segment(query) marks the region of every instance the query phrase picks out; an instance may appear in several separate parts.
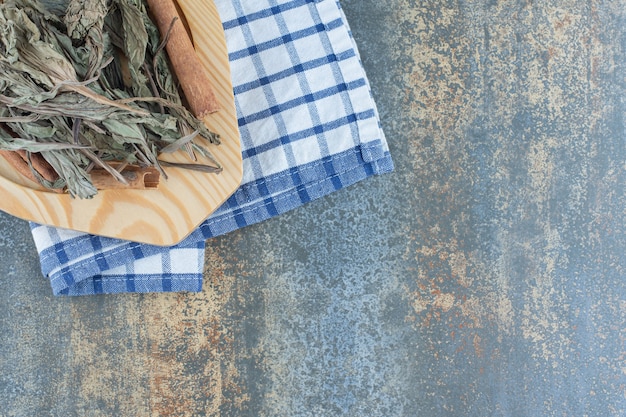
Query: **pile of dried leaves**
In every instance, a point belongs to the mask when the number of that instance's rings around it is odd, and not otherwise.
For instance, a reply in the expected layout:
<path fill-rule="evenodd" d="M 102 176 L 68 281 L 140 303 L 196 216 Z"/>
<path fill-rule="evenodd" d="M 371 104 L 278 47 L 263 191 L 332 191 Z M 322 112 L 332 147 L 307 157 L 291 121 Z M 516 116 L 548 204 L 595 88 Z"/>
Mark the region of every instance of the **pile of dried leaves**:
<path fill-rule="evenodd" d="M 206 149 L 192 141 L 196 136 L 202 137 L 212 143 L 219 143 L 219 138 L 185 108 L 174 77 L 170 69 L 157 28 L 149 18 L 143 0 L 72 0 L 65 4 L 57 0 L 44 3 L 37 0 L 0 0 L 0 124 L 0 149 L 39 152 L 60 176 L 53 182 L 38 178 L 46 187 L 67 190 L 71 195 L 81 198 L 90 198 L 98 192 L 90 180 L 89 171 L 95 167 L 106 169 L 115 177 L 124 182 L 118 171 L 110 166 L 109 161 L 156 167 L 164 174 L 158 155 L 185 147 L 195 160 L 194 151 L 208 156 L 214 161 Z M 218 172 L 221 168 L 217 162 L 215 167 L 197 164 L 186 164 L 202 170 Z"/>

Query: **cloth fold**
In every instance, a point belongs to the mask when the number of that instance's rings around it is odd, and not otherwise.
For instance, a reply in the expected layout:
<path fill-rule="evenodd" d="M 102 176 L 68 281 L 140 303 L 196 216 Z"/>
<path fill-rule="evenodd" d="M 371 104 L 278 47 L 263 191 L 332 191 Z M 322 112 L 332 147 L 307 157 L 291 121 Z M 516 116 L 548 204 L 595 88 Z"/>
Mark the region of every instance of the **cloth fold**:
<path fill-rule="evenodd" d="M 225 31 L 242 145 L 244 175 L 241 186 L 231 197 L 183 241 L 173 247 L 161 247 L 108 238 L 31 223 L 32 235 L 39 253 L 43 274 L 49 278 L 54 295 L 83 295 L 103 293 L 193 291 L 201 291 L 205 243 L 207 239 L 268 219 L 371 176 L 393 171 L 393 164 L 368 82 L 341 6 L 336 0 L 215 0 Z"/>

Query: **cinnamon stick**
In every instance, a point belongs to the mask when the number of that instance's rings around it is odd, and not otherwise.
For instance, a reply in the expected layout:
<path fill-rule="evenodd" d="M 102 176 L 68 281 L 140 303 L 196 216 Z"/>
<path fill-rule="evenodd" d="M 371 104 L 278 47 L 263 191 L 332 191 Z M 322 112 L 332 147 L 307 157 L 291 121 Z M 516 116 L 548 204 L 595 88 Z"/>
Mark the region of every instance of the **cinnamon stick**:
<path fill-rule="evenodd" d="M 7 150 L 0 150 L 0 156 L 4 157 L 19 173 L 31 180 L 38 183 L 40 182 L 36 175 L 32 172 L 31 165 L 41 177 L 50 182 L 56 181 L 59 177 L 57 173 L 54 169 L 45 159 L 40 153 L 30 153 L 30 164 L 29 163 L 29 153 L 24 150 L 9 151 Z M 4 123 L 0 123 L 0 129 L 2 129 L 10 135 L 16 137 L 17 135 Z"/>
<path fill-rule="evenodd" d="M 38 184 L 41 184 L 40 177 L 52 183 L 60 177 L 51 165 L 45 160 L 41 154 L 37 153 L 30 153 L 30 166 L 28 160 L 29 156 L 27 152 L 23 150 L 12 151 L 4 150 L 0 150 L 0 156 L 4 158 L 18 173 L 30 180 Z M 56 192 L 63 192 L 63 190 L 57 189 L 52 190 Z M 34 169 L 37 173 L 33 172 Z M 39 177 L 35 174 L 39 174 Z"/>
<path fill-rule="evenodd" d="M 128 184 L 120 182 L 104 169 L 95 169 L 90 172 L 91 181 L 97 190 L 124 189 L 144 189 L 157 188 L 160 177 L 160 173 L 156 168 L 152 167 L 143 168 L 135 166 L 127 166 L 121 174 Z"/>
<path fill-rule="evenodd" d="M 166 50 L 174 71 L 181 85 L 184 95 L 193 114 L 200 119 L 219 110 L 219 105 L 210 81 L 205 69 L 196 54 L 194 47 L 180 18 L 174 0 L 147 0 L 150 11 L 162 37 L 169 31 L 169 37 L 166 44 Z M 172 24 L 173 19 L 177 20 Z"/>
<path fill-rule="evenodd" d="M 14 151 L 0 150 L 0 155 L 19 173 L 23 176 L 36 183 L 39 183 L 39 181 L 31 170 L 27 162 L 22 158 L 18 152 Z"/>
<path fill-rule="evenodd" d="M 30 161 L 34 169 L 46 180 L 50 182 L 56 181 L 60 177 L 56 171 L 45 159 L 40 153 L 30 153 Z M 28 160 L 29 156 L 27 152 L 23 150 L 16 151 L 23 160 L 28 164 Z"/>
<path fill-rule="evenodd" d="M 127 182 L 125 184 L 114 177 L 107 171 L 103 169 L 95 169 L 90 172 L 91 181 L 97 190 L 120 189 L 150 189 L 157 188 L 160 180 L 160 173 L 156 168 L 152 167 L 143 168 L 135 166 L 126 166 L 121 174 Z M 32 170 L 28 163 L 28 157 L 25 151 L 14 151 L 0 150 L 0 157 L 4 158 L 19 174 L 36 183 L 40 183 L 39 179 Z M 34 169 L 45 179 L 52 182 L 59 178 L 57 173 L 39 153 L 31 153 L 31 162 Z M 64 192 L 64 190 L 58 189 L 51 190 L 60 193 Z"/>

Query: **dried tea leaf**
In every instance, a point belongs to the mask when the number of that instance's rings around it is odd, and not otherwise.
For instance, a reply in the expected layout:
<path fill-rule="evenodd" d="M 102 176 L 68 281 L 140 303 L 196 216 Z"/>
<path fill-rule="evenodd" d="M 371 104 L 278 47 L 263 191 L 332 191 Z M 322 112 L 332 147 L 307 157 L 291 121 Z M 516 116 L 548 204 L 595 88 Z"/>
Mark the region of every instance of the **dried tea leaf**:
<path fill-rule="evenodd" d="M 102 28 L 104 23 L 104 18 L 108 11 L 108 0 L 70 0 L 63 19 L 66 26 L 67 33 L 72 39 L 77 40 L 85 39 L 89 36 L 91 31 L 102 32 Z"/>
<path fill-rule="evenodd" d="M 90 180 L 89 176 L 81 166 L 77 164 L 75 159 L 71 157 L 70 153 L 63 153 L 47 151 L 41 154 L 59 174 L 62 179 L 65 186 L 72 191 L 72 195 L 79 198 L 92 198 L 97 192 L 97 190 Z M 62 184 L 48 184 L 52 189 Z"/>
<path fill-rule="evenodd" d="M 160 150 L 163 153 L 172 153 L 177 151 L 183 147 L 191 142 L 199 133 L 198 131 L 195 131 L 190 134 L 186 136 L 180 138 Z"/>
<path fill-rule="evenodd" d="M 78 149 L 84 147 L 82 146 L 73 144 L 52 142 L 36 142 L 31 140 L 18 138 L 9 138 L 11 139 L 0 138 L 0 147 L 5 150 L 10 150 L 14 151 L 19 150 L 24 150 L 32 152 L 55 151 L 69 149 Z"/>
<path fill-rule="evenodd" d="M 128 121 L 113 119 L 107 119 L 102 121 L 103 126 L 108 130 L 114 140 L 121 144 L 128 143 L 142 144 L 145 143 L 145 132 L 138 125 Z"/>
<path fill-rule="evenodd" d="M 146 14 L 145 7 L 143 10 L 129 1 L 123 1 L 115 0 L 115 4 L 119 9 L 121 13 L 122 25 L 122 30 L 125 35 L 123 38 L 123 52 L 127 58 L 132 73 L 139 74 L 145 62 L 146 50 L 146 46 L 148 43 L 148 34 L 145 27 L 144 20 Z"/>
<path fill-rule="evenodd" d="M 219 143 L 219 136 L 211 132 L 185 108 L 166 56 L 161 50 L 159 31 L 149 18 L 142 0 L 6 0 L 0 3 L 0 119 L 13 134 L 0 129 L 0 149 L 39 151 L 59 174 L 60 179 L 54 183 L 41 181 L 44 185 L 54 188 L 65 187 L 74 196 L 87 199 L 96 193 L 89 176 L 90 167 L 100 166 L 122 181 L 122 176 L 106 164 L 111 161 L 155 166 L 162 171 L 158 156 L 162 152 L 181 148 L 188 149 L 193 160 L 195 151 L 214 159 L 206 148 L 192 141 L 197 136 L 202 136 L 210 143 Z M 216 162 L 216 167 L 198 167 L 203 170 L 218 171 L 222 168 Z M 192 164 L 181 164 L 190 169 Z"/>

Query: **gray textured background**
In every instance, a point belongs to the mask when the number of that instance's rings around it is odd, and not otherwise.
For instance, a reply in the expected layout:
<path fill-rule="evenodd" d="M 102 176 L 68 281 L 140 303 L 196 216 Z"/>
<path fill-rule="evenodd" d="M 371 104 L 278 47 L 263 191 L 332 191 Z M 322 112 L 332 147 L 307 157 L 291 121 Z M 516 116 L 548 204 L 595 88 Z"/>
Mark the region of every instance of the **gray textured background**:
<path fill-rule="evenodd" d="M 127 295 L 53 299 L 48 283 L 42 278 L 27 223 L 0 214 L 0 416 L 599 416 L 626 416 L 626 196 L 626 132 L 624 125 L 626 90 L 626 1 L 482 1 L 342 0 L 360 49 L 396 165 L 396 173 L 368 180 L 275 219 L 212 240 L 208 243 L 205 290 L 200 294 Z"/>

